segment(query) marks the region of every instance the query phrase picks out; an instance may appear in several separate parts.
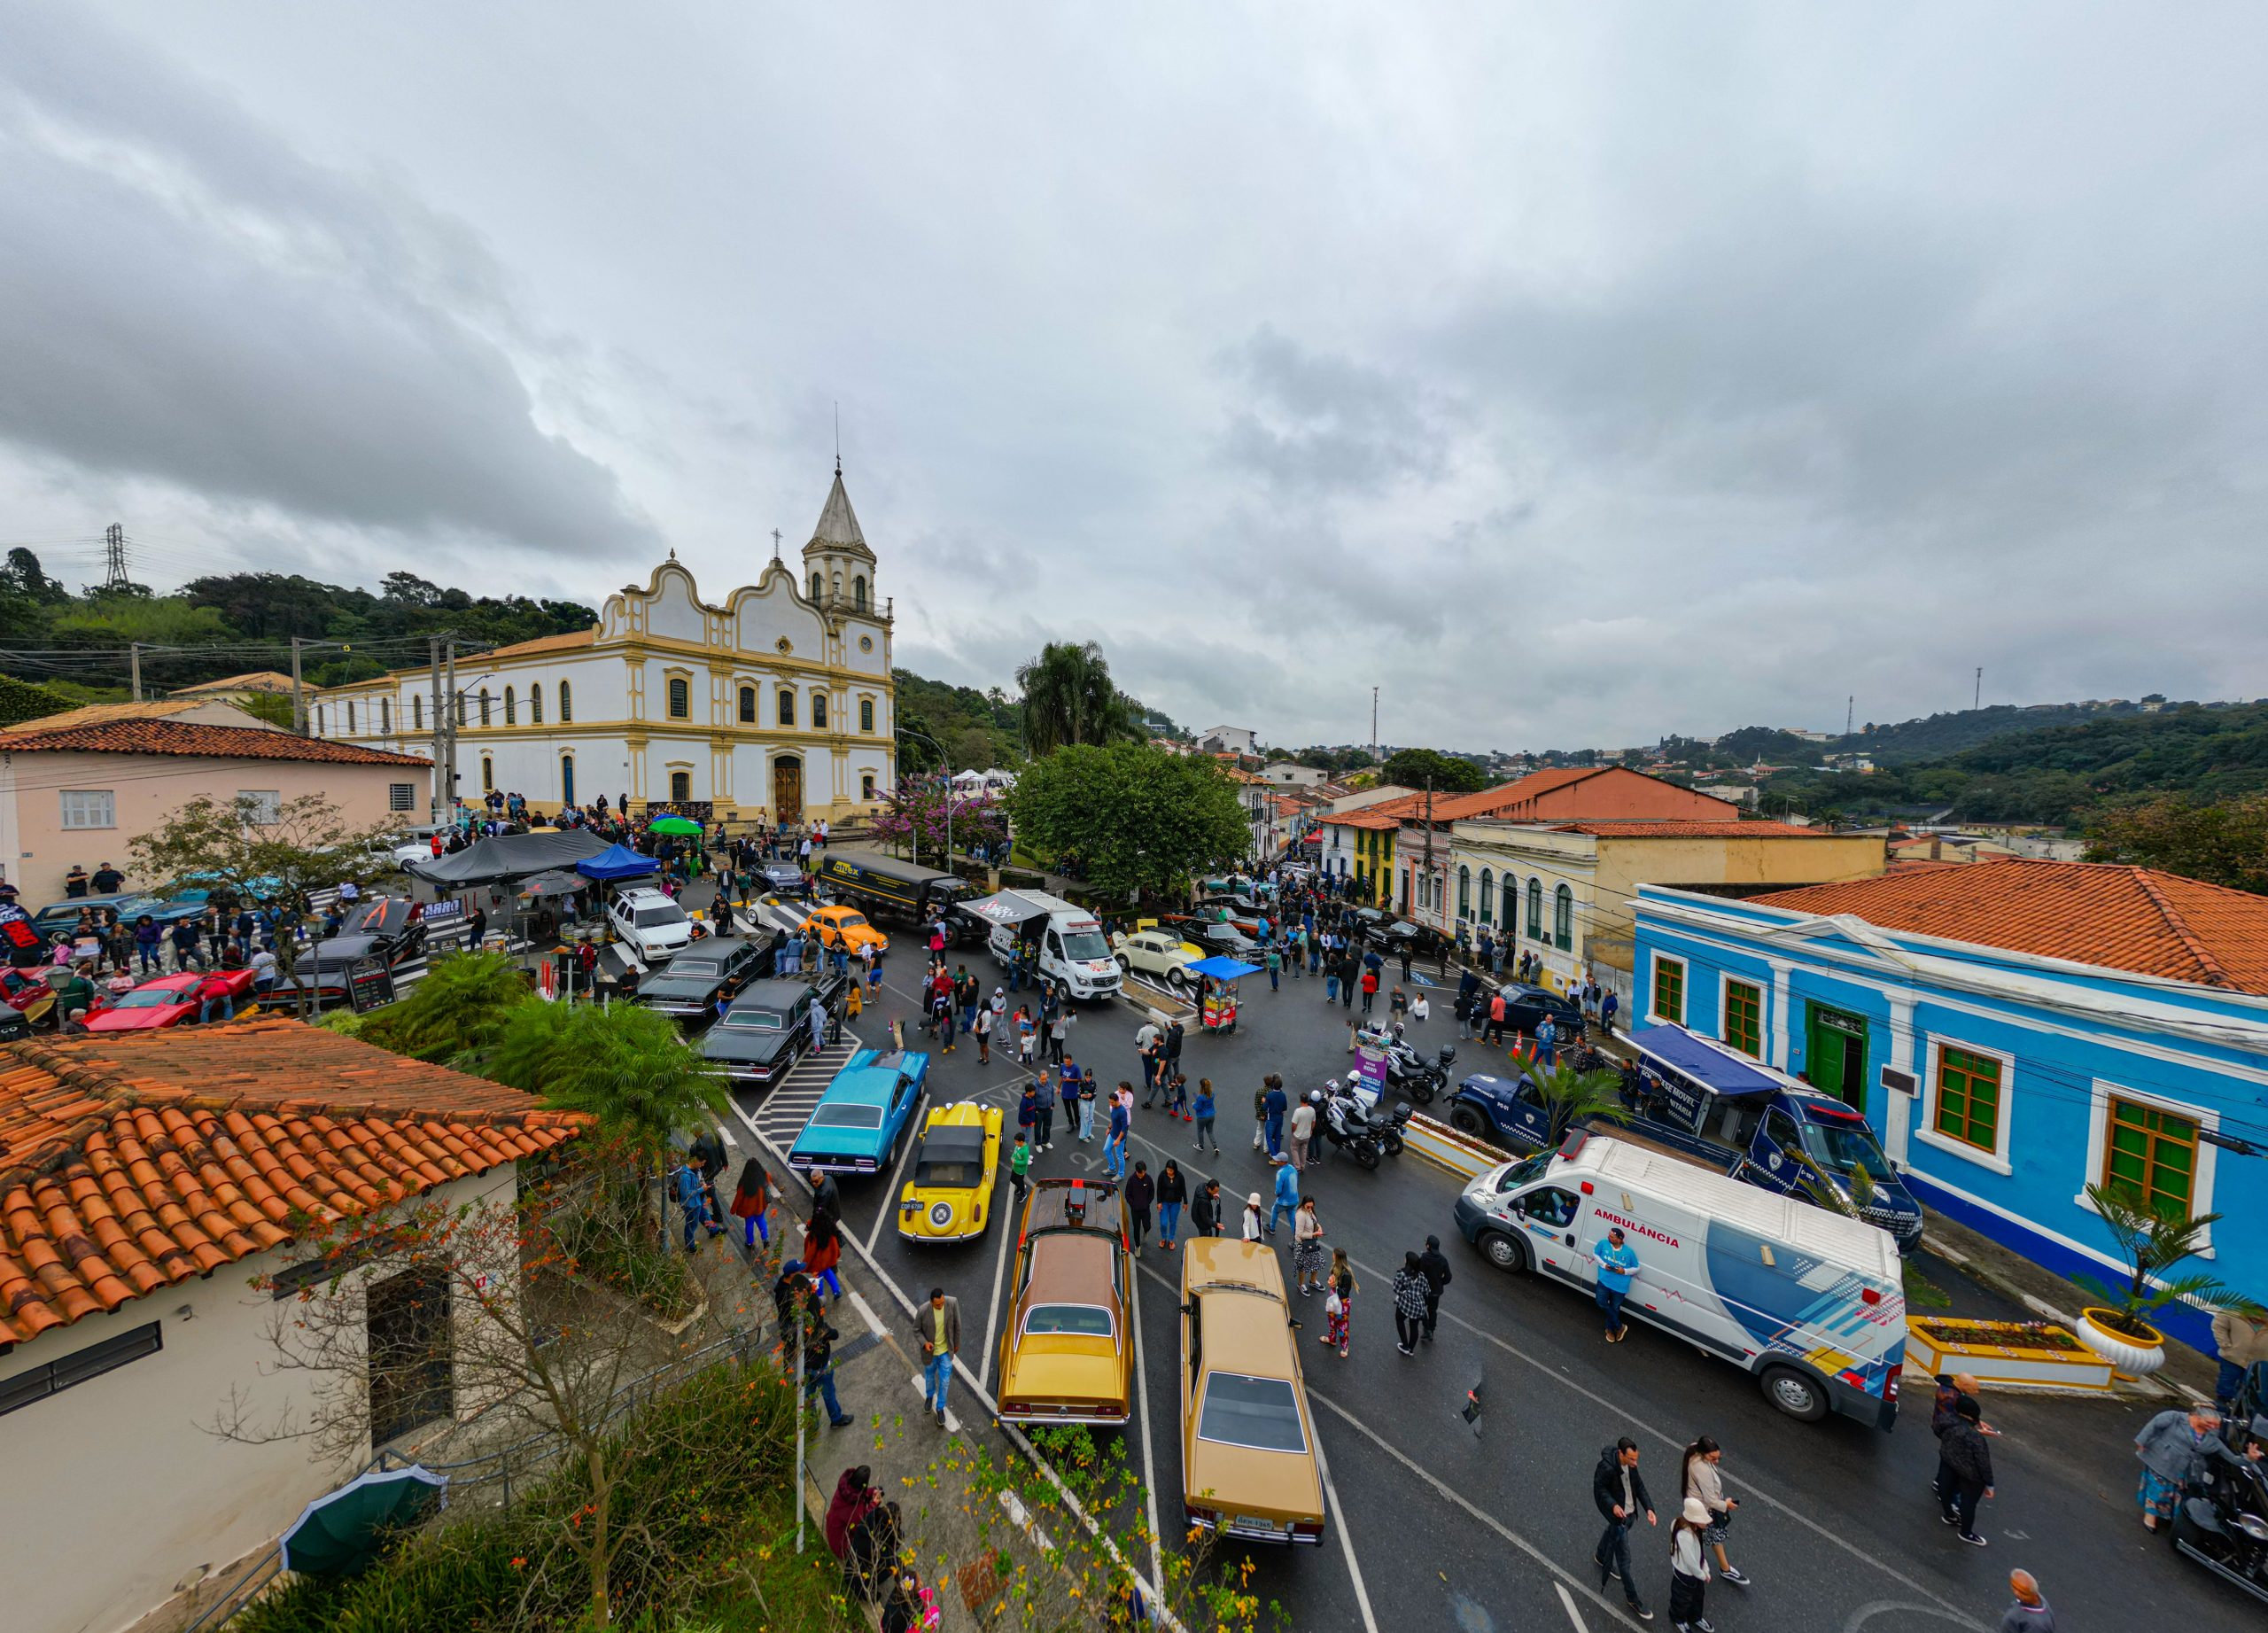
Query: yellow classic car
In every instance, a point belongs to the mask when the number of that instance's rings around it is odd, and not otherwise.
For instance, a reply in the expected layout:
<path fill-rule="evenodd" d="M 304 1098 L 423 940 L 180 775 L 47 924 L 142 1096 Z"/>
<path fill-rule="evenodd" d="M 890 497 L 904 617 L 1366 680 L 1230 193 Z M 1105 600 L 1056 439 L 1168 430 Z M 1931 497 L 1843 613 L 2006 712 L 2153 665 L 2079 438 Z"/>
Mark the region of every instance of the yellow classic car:
<path fill-rule="evenodd" d="M 1282 1275 L 1273 1248 L 1262 1243 L 1200 1235 L 1188 1241 L 1183 1257 L 1180 1370 L 1184 1506 L 1191 1526 L 1244 1540 L 1317 1545 L 1324 1538 L 1325 1510 L 1316 1445 Z"/>
<path fill-rule="evenodd" d="M 856 954 L 866 945 L 872 945 L 879 951 L 887 951 L 889 938 L 853 906 L 835 905 L 820 907 L 805 919 L 800 928 L 805 934 L 816 936 L 823 946 L 831 951 L 839 949 Z"/>
<path fill-rule="evenodd" d="M 969 1240 L 983 1234 L 990 1221 L 998 1168 L 1004 1111 L 965 1101 L 934 1108 L 928 1113 L 912 1157 L 912 1174 L 900 1193 L 898 1232 L 907 1240 L 941 1242 Z"/>
<path fill-rule="evenodd" d="M 1034 1179 L 1018 1235 L 1011 1305 L 1003 1336 L 998 1399 L 999 1419 L 1015 1423 L 1123 1425 L 1131 1414 L 1133 1273 L 1124 1209 L 1115 1183 L 1075 1178 Z"/>

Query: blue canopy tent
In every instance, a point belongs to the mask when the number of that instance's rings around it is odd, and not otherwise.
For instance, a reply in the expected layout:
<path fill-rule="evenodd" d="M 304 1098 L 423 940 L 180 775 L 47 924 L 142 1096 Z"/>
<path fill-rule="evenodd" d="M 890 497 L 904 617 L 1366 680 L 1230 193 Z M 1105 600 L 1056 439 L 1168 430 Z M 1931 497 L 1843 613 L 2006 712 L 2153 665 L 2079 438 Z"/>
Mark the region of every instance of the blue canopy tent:
<path fill-rule="evenodd" d="M 579 860 L 574 864 L 575 871 L 591 881 L 603 883 L 638 877 L 658 872 L 660 865 L 656 859 L 617 844 L 599 853 Z"/>
<path fill-rule="evenodd" d="M 1720 1096 L 1736 1096 L 1774 1092 L 1787 1085 L 1788 1080 L 1773 1070 L 1671 1023 L 1637 1026 L 1630 1034 L 1631 1044 L 1660 1077 L 1685 1078 L 1703 1093 Z"/>
<path fill-rule="evenodd" d="M 1231 981 L 1245 976 L 1261 973 L 1260 968 L 1246 964 L 1229 955 L 1216 955 L 1184 967 L 1185 973 L 1225 981 Z"/>

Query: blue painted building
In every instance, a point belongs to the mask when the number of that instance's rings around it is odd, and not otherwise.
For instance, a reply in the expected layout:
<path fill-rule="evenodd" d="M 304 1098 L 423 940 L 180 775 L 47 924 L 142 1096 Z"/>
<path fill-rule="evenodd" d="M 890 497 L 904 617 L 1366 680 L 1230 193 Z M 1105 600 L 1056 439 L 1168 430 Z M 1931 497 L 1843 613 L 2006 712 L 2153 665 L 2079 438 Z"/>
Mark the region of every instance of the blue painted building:
<path fill-rule="evenodd" d="M 2268 899 L 2137 867 L 2016 859 L 1918 869 L 1736 899 L 1645 885 L 1635 901 L 1634 1021 L 1673 1021 L 1805 1079 L 1861 1110 L 1922 1201 L 2060 1274 L 2117 1279 L 2112 1241 L 2083 1192 L 2102 1184 L 2197 1214 L 2219 1210 L 2203 1270 L 2227 1284 L 2268 1300 Z M 2210 1349 L 2207 1313 L 2181 1306 L 2160 1323 L 2186 1341 Z"/>

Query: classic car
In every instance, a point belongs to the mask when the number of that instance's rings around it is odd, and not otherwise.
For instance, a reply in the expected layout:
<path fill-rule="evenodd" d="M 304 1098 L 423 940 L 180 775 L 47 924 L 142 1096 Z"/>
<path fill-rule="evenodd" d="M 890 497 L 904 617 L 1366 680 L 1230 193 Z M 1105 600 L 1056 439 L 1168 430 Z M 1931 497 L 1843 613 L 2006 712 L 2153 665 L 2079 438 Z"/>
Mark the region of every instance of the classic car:
<path fill-rule="evenodd" d="M 648 886 L 635 886 L 618 890 L 609 905 L 608 918 L 616 937 L 631 946 L 641 960 L 655 963 L 668 959 L 685 948 L 693 939 L 691 921 L 680 905 L 662 890 Z"/>
<path fill-rule="evenodd" d="M 376 898 L 358 904 L 344 916 L 340 937 L 364 937 L 373 944 L 369 956 L 379 957 L 391 968 L 422 955 L 425 952 L 427 933 L 421 906 L 403 898 Z"/>
<path fill-rule="evenodd" d="M 1324 1538 L 1325 1508 L 1313 1427 L 1304 1393 L 1293 1322 L 1275 1249 L 1263 1243 L 1200 1235 L 1191 1239 L 1184 1253 L 1180 1320 L 1180 1385 L 1184 1508 L 1191 1527 L 1242 1540 L 1316 1545 Z"/>
<path fill-rule="evenodd" d="M 253 976 L 249 969 L 182 973 L 150 980 L 119 998 L 112 1007 L 89 1016 L 86 1023 L 90 1032 L 105 1033 L 148 1030 L 197 1023 L 204 1001 L 225 994 L 232 1000 L 234 1018 L 241 1018 L 255 1007 L 252 992 Z"/>
<path fill-rule="evenodd" d="M 129 927 L 140 914 L 155 910 L 159 905 L 155 898 L 142 892 L 124 892 L 66 899 L 40 908 L 31 921 L 43 938 L 50 939 L 57 934 L 74 930 L 82 912 L 90 914 L 95 923 L 101 924 L 104 909 L 114 909 Z"/>
<path fill-rule="evenodd" d="M 384 944 L 377 936 L 343 934 L 321 940 L 298 960 L 294 976 L 279 981 L 270 1001 L 277 1010 L 297 1009 L 297 995 L 304 991 L 309 1007 L 317 1009 L 349 1002 L 354 971 L 373 966 L 392 968 Z"/>
<path fill-rule="evenodd" d="M 982 1235 L 989 1224 L 998 1174 L 1004 1115 L 1002 1108 L 963 1101 L 929 1110 L 911 1159 L 911 1174 L 900 1191 L 898 1233 L 909 1240 L 938 1242 L 965 1240 Z"/>
<path fill-rule="evenodd" d="M 766 1089 L 782 1078 L 811 1046 L 808 1007 L 815 997 L 826 1013 L 838 1017 L 848 1001 L 846 978 L 823 971 L 815 980 L 799 976 L 757 980 L 742 988 L 721 1018 L 703 1035 L 699 1046 L 703 1057 L 718 1065 L 734 1085 Z"/>
<path fill-rule="evenodd" d="M 1010 1303 L 1001 1342 L 998 1416 L 1006 1422 L 1123 1425 L 1130 1415 L 1132 1384 L 1132 1264 L 1123 1206 L 1115 1184 L 1081 1178 L 1033 1179 L 1019 1230 Z"/>
<path fill-rule="evenodd" d="M 1211 954 L 1169 929 L 1149 929 L 1129 934 L 1122 932 L 1112 939 L 1112 948 L 1122 972 L 1145 974 L 1178 989 L 1189 984 L 1192 978 L 1185 973 L 1188 965 L 1200 961 Z"/>
<path fill-rule="evenodd" d="M 1554 1021 L 1561 1048 L 1584 1036 L 1585 1020 L 1580 1005 L 1574 1000 L 1541 986 L 1506 983 L 1499 989 L 1506 1000 L 1506 1024 L 1509 1029 L 1533 1035 L 1547 1015 Z M 1482 1002 L 1487 1001 L 1484 988 Z"/>
<path fill-rule="evenodd" d="M 636 1002 L 696 1025 L 704 1025 L 718 1015 L 718 1003 L 734 998 L 769 964 L 773 939 L 768 933 L 751 937 L 716 937 L 703 938 L 660 968 L 645 976 L 637 985 Z"/>
<path fill-rule="evenodd" d="M 929 1057 L 925 1052 L 862 1049 L 853 1053 L 820 1096 L 788 1155 L 790 1167 L 803 1173 L 831 1172 L 852 1174 L 884 1172 L 894 1164 L 900 1139 L 925 1092 Z"/>
<path fill-rule="evenodd" d="M 854 907 L 843 905 L 834 905 L 819 907 L 804 920 L 802 928 L 806 934 L 817 935 L 822 945 L 831 950 L 841 948 L 855 954 L 865 945 L 873 945 L 880 951 L 888 949 L 888 937 L 870 924 L 866 916 Z"/>
<path fill-rule="evenodd" d="M 810 883 L 804 872 L 795 862 L 781 859 L 766 859 L 759 862 L 755 870 L 762 890 L 782 897 L 805 898 L 810 895 Z"/>
<path fill-rule="evenodd" d="M 1203 956 L 1223 954 L 1250 962 L 1260 951 L 1258 943 L 1234 924 L 1192 918 L 1171 918 L 1161 921 L 1161 931 L 1176 935 L 1203 950 Z"/>

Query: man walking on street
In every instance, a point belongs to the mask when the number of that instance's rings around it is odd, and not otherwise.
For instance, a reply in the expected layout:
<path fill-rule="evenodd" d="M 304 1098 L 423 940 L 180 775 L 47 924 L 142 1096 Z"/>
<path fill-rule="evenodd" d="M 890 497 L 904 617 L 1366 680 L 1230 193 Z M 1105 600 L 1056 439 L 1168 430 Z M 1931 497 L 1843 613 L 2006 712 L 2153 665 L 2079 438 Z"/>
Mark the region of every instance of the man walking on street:
<path fill-rule="evenodd" d="M 1161 1031 L 1154 1023 L 1146 1019 L 1134 1038 L 1140 1061 L 1145 1089 L 1143 1108 L 1152 1108 L 1160 1083 Z"/>
<path fill-rule="evenodd" d="M 1422 1320 L 1422 1341 L 1431 1344 L 1434 1340 L 1441 1295 L 1453 1278 L 1450 1265 L 1441 1251 L 1438 1235 L 1428 1234 L 1425 1252 L 1419 1256 L 1419 1270 L 1426 1283 L 1425 1310 Z"/>
<path fill-rule="evenodd" d="M 2015 1598 L 1999 1623 L 1998 1633 L 2056 1633 L 2054 1614 L 2031 1573 L 2019 1568 L 2011 1572 L 2008 1583 Z"/>
<path fill-rule="evenodd" d="M 1600 1588 L 1619 1576 L 1631 1613 L 1642 1621 L 1652 1621 L 1652 1612 L 1643 1604 L 1631 1575 L 1627 1533 L 1641 1512 L 1651 1527 L 1658 1522 L 1645 1484 L 1638 1471 L 1639 1448 L 1627 1435 L 1604 1450 L 1594 1474 L 1593 1499 L 1606 1525 L 1595 1551 L 1593 1562 L 1601 1570 Z"/>
<path fill-rule="evenodd" d="M 1304 1099 L 1291 1113 L 1289 1154 L 1293 1166 L 1302 1168 L 1308 1164 L 1308 1148 L 1315 1131 L 1317 1113 L 1314 1105 Z"/>
<path fill-rule="evenodd" d="M 957 1299 L 947 1295 L 941 1287 L 932 1288 L 928 1303 L 916 1313 L 915 1332 L 924 1359 L 925 1398 L 941 1428 L 945 1426 L 947 1394 L 960 1334 L 960 1319 Z"/>
<path fill-rule="evenodd" d="M 1298 1173 L 1286 1155 L 1279 1154 L 1273 1158 L 1276 1167 L 1272 1206 L 1264 1233 L 1272 1240 L 1279 1221 L 1295 1217 L 1300 1201 Z"/>
<path fill-rule="evenodd" d="M 1192 1235 L 1200 1237 L 1218 1237 L 1221 1230 L 1221 1199 L 1218 1180 L 1207 1179 L 1191 1206 Z"/>

